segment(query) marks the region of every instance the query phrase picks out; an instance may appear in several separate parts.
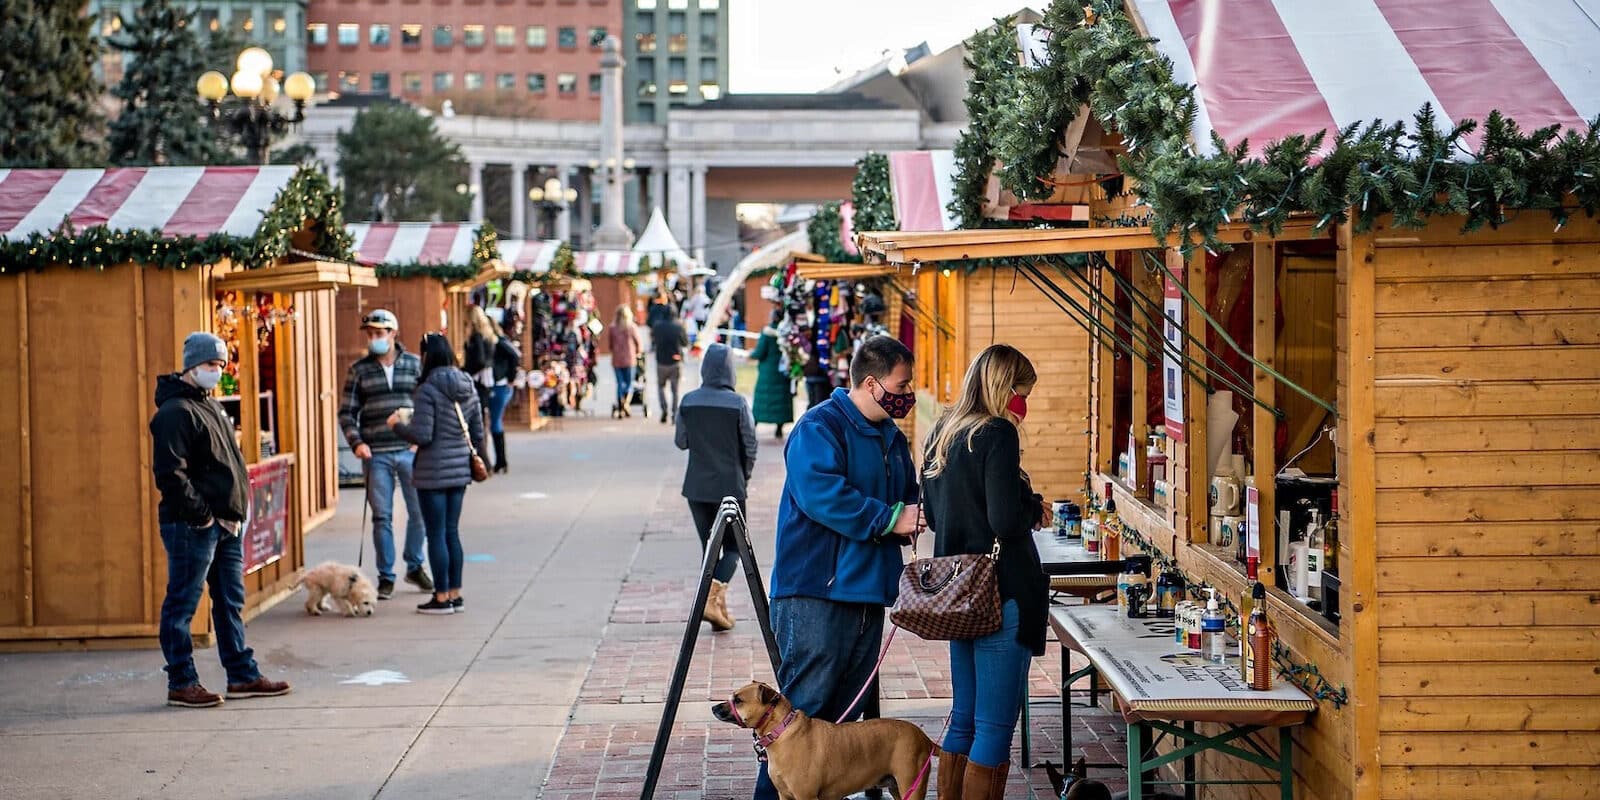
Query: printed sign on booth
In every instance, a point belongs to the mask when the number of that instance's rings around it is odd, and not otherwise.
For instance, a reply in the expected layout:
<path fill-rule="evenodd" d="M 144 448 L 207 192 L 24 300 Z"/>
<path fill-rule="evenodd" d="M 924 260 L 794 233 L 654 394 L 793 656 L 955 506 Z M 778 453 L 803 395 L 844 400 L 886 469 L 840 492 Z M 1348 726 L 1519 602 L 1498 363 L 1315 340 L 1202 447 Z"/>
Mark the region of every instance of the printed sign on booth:
<path fill-rule="evenodd" d="M 1179 286 L 1169 279 L 1165 282 L 1163 304 L 1164 317 L 1164 335 L 1167 345 L 1163 352 L 1163 374 L 1165 427 L 1168 437 L 1175 442 L 1184 442 L 1184 392 L 1185 374 L 1179 354 L 1183 352 L 1182 328 L 1183 322 L 1183 296 Z"/>
<path fill-rule="evenodd" d="M 289 507 L 289 459 L 284 458 L 251 465 L 249 469 L 250 494 L 246 525 L 242 533 L 243 543 L 244 573 L 248 574 L 276 561 L 284 555 Z"/>

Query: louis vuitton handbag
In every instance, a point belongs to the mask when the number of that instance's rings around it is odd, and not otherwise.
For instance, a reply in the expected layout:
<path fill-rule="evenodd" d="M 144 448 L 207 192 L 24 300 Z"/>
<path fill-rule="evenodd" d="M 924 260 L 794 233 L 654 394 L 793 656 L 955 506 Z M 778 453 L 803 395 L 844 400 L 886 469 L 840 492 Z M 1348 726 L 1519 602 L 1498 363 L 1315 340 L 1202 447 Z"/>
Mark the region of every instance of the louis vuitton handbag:
<path fill-rule="evenodd" d="M 1002 607 L 998 586 L 996 567 L 1000 546 L 998 539 L 990 553 L 915 559 L 904 567 L 899 583 L 899 595 L 889 615 L 893 624 L 926 640 L 964 640 L 980 638 L 998 631 L 1002 624 Z M 923 528 L 919 518 L 918 531 Z"/>

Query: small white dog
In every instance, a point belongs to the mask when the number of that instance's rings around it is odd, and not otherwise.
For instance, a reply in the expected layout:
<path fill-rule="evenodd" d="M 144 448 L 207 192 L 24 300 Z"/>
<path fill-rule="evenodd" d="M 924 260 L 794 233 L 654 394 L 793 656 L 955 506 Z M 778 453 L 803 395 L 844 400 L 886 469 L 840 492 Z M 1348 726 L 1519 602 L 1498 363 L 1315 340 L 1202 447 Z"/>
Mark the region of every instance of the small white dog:
<path fill-rule="evenodd" d="M 374 585 L 355 567 L 330 561 L 304 572 L 299 580 L 299 585 L 304 586 L 308 594 L 305 608 L 310 615 L 321 615 L 324 610 L 330 610 L 325 603 L 326 598 L 332 597 L 341 608 L 344 616 L 372 616 L 375 611 L 377 595 Z"/>

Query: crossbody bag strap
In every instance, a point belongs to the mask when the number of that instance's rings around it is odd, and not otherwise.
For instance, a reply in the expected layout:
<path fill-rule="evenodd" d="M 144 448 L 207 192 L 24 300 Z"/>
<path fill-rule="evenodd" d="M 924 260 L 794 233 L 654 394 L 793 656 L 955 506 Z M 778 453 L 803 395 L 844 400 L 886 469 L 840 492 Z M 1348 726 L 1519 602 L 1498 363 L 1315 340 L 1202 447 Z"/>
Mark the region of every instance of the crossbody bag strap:
<path fill-rule="evenodd" d="M 460 424 L 464 440 L 468 444 L 469 450 L 473 456 L 479 456 L 470 437 L 464 415 L 460 406 L 459 402 L 452 402 Z"/>

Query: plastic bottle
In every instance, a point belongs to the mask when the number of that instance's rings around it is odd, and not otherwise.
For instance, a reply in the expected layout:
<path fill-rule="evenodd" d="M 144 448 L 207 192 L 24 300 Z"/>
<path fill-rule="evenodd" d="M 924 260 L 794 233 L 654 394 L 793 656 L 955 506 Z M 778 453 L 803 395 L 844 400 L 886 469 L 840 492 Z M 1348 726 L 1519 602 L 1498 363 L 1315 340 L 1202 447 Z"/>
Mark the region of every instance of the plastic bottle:
<path fill-rule="evenodd" d="M 1184 625 L 1187 649 L 1196 652 L 1202 652 L 1203 639 L 1201 619 L 1203 615 L 1200 604 L 1196 601 L 1191 601 L 1188 607 L 1187 621 Z"/>
<path fill-rule="evenodd" d="M 1225 663 L 1227 638 L 1225 620 L 1220 611 L 1220 607 L 1216 598 L 1216 589 L 1208 587 L 1207 591 L 1209 595 L 1202 621 L 1202 645 L 1201 650 L 1207 660 L 1218 664 Z"/>
<path fill-rule="evenodd" d="M 1171 572 L 1163 570 L 1157 578 L 1155 586 L 1155 617 L 1160 618 L 1172 618 L 1175 601 L 1172 590 Z"/>
<path fill-rule="evenodd" d="M 1174 627 L 1174 642 L 1180 646 L 1187 646 L 1187 637 L 1185 627 L 1187 622 L 1189 601 L 1181 600 L 1175 604 L 1173 613 Z"/>
<path fill-rule="evenodd" d="M 1265 592 L 1263 584 L 1258 582 L 1252 586 L 1253 610 L 1248 619 L 1244 647 L 1245 679 L 1252 690 L 1265 691 L 1272 689 L 1272 658 L 1273 634 L 1265 612 Z"/>

